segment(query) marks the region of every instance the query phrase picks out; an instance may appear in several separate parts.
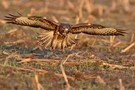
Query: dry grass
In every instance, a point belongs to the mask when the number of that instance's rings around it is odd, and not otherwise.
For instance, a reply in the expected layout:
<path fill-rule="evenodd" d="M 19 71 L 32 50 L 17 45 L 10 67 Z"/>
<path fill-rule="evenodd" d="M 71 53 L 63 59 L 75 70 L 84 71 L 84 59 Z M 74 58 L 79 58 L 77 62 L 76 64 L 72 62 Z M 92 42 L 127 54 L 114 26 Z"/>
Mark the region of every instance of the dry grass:
<path fill-rule="evenodd" d="M 0 90 L 59 90 L 63 89 L 70 90 L 77 90 L 75 89 L 84 90 L 82 89 L 91 90 L 134 90 L 135 88 L 134 83 L 135 85 L 135 35 L 134 27 L 135 25 L 134 10 L 135 2 L 132 0 L 113 0 L 109 1 L 103 0 L 102 2 L 99 0 L 92 1 L 92 0 L 55 0 L 44 1 L 40 0 L 33 0 L 32 2 L 28 0 L 19 1 L 13 0 L 12 1 L 6 0 L 2 0 L 0 4 L 0 10 L 3 12 L 0 16 L 0 43 L 1 47 L 0 52 Z M 19 12 L 24 15 L 30 16 L 35 15 L 39 15 L 44 16 L 53 20 L 57 22 L 67 22 L 73 24 L 84 22 L 91 22 L 114 27 L 122 28 L 127 30 L 127 34 L 123 37 L 112 37 L 94 36 L 84 35 L 82 34 L 75 37 L 80 38 L 78 43 L 70 48 L 66 48 L 66 53 L 64 54 L 58 50 L 54 52 L 47 49 L 34 49 L 36 46 L 36 41 L 37 33 L 41 32 L 42 30 L 25 27 L 18 26 L 5 24 L 3 17 L 9 13 L 15 13 Z"/>

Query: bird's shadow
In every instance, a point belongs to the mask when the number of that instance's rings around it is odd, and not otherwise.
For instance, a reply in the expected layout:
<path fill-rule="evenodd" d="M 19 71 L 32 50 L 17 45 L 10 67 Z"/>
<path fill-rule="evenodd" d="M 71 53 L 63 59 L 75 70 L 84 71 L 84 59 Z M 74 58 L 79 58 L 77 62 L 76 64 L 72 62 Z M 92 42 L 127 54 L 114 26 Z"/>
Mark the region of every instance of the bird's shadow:
<path fill-rule="evenodd" d="M 15 52 L 20 55 L 29 54 L 30 54 L 34 57 L 32 58 L 45 59 L 57 59 L 55 60 L 59 59 L 58 60 L 66 58 L 69 54 L 75 53 L 77 51 L 73 50 L 72 51 L 67 49 L 66 48 L 66 52 L 64 54 L 62 51 L 58 50 L 53 51 L 48 49 L 44 49 L 40 50 L 40 49 L 26 48 L 12 45 L 8 46 L 10 45 L 6 46 L 8 45 L 2 45 L 1 48 L 2 50 L 6 50 L 8 52 L 9 51 L 11 53 Z"/>

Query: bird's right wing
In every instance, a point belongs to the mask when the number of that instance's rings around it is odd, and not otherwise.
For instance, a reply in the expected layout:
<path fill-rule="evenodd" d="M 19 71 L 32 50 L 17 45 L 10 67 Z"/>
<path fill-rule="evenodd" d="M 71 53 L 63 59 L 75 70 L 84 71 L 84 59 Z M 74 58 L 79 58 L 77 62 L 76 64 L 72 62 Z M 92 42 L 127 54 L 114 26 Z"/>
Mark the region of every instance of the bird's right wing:
<path fill-rule="evenodd" d="M 56 27 L 60 24 L 53 21 L 47 19 L 43 17 L 35 16 L 27 16 L 29 17 L 25 16 L 27 17 L 19 15 L 18 16 L 10 14 L 7 16 L 5 16 L 5 19 L 7 23 L 10 23 L 20 25 L 33 27 L 42 28 L 48 30 L 52 30 L 56 29 Z"/>

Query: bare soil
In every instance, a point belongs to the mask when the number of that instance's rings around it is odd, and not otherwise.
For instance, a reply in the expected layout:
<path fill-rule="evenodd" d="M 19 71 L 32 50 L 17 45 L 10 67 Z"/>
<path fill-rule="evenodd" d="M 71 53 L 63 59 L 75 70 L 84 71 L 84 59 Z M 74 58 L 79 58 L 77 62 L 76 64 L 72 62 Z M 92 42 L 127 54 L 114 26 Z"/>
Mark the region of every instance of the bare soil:
<path fill-rule="evenodd" d="M 110 1 L 106 0 L 102 0 L 102 2 L 99 0 L 91 1 L 93 0 L 43 0 L 1 0 L 0 9 L 1 14 L 0 15 L 0 90 L 66 90 L 64 89 L 71 90 L 135 90 L 135 27 L 135 0 L 130 0 L 124 3 L 125 0 L 114 0 Z M 94 23 L 112 27 L 124 29 L 127 32 L 125 36 L 112 37 L 108 36 L 100 36 L 82 35 L 84 34 L 79 35 L 80 38 L 77 44 L 71 48 L 65 48 L 66 53 L 62 53 L 60 50 L 52 51 L 48 49 L 35 49 L 37 43 L 36 42 L 37 33 L 43 31 L 42 29 L 32 28 L 24 26 L 13 25 L 11 24 L 6 24 L 4 20 L 4 16 L 10 14 L 8 13 L 15 14 L 18 12 L 25 16 L 29 16 L 33 15 L 40 16 L 44 16 L 55 21 L 64 22 L 71 24 L 74 24 L 84 22 Z M 68 60 L 62 65 L 61 63 L 65 60 Z M 65 77 L 67 78 L 68 82 L 63 78 Z M 65 75 L 62 73 L 64 69 Z"/>

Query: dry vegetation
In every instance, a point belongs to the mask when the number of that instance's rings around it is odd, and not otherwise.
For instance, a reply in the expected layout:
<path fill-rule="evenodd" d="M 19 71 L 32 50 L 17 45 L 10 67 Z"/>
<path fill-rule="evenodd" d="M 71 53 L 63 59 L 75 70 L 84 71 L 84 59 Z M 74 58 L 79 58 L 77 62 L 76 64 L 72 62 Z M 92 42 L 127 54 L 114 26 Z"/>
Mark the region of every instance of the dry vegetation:
<path fill-rule="evenodd" d="M 111 90 L 135 90 L 135 27 L 135 0 L 1 0 L 0 7 L 0 44 L 1 48 L 0 49 L 0 90 L 62 90 Z M 115 27 L 125 29 L 127 30 L 127 34 L 125 36 L 113 37 L 93 36 L 83 35 L 79 35 L 80 39 L 78 43 L 74 46 L 66 49 L 66 53 L 64 54 L 57 50 L 53 52 L 48 49 L 44 49 L 42 48 L 36 49 L 36 38 L 37 34 L 43 30 L 13 25 L 5 24 L 5 21 L 3 20 L 4 16 L 10 13 L 16 14 L 16 12 L 20 12 L 21 14 L 30 16 L 33 15 L 45 16 L 55 21 L 66 22 L 72 24 L 83 22 L 88 22 L 100 24 L 107 26 Z"/>

